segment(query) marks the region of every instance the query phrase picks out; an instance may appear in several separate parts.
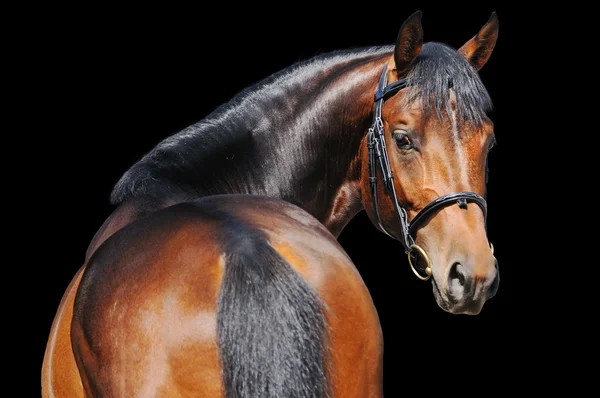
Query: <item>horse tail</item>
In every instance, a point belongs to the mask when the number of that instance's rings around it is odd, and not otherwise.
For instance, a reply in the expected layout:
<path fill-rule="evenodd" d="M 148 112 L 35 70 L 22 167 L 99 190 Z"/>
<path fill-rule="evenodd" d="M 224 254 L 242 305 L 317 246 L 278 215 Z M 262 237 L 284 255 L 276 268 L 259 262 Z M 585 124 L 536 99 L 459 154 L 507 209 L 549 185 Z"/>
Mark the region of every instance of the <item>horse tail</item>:
<path fill-rule="evenodd" d="M 321 398 L 330 396 L 328 373 L 327 325 L 322 301 L 300 275 L 273 248 L 266 237 L 259 231 L 236 225 L 235 230 L 225 234 L 225 268 L 219 294 L 217 318 L 219 352 L 226 398 L 283 398 L 288 397 Z"/>

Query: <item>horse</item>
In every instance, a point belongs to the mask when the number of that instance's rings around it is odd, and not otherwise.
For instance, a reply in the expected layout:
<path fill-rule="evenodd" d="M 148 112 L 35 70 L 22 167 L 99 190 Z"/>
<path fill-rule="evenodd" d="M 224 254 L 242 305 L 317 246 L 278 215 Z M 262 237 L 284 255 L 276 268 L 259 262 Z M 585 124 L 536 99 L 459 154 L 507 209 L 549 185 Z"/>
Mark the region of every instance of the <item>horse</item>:
<path fill-rule="evenodd" d="M 423 280 L 431 280 L 434 296 L 441 309 L 456 314 L 477 314 L 498 289 L 499 277 L 497 262 L 487 236 L 485 220 L 487 209 L 485 197 L 487 155 L 495 141 L 493 124 L 486 114 L 493 104 L 477 72 L 488 62 L 497 41 L 499 25 L 495 12 L 480 31 L 457 51 L 440 43 L 424 43 L 420 11 L 403 22 L 395 45 L 323 54 L 279 72 L 239 94 L 203 120 L 162 141 L 123 175 L 112 192 L 111 200 L 117 207 L 90 242 L 84 263 L 65 292 L 51 329 L 42 371 L 42 381 L 45 397 L 56 391 L 74 391 L 81 396 L 82 389 L 71 340 L 74 303 L 89 261 L 103 244 L 128 225 L 164 209 L 212 195 L 237 194 L 259 195 L 283 200 L 306 210 L 336 237 L 356 214 L 364 209 L 376 228 L 402 243 L 414 273 Z"/>

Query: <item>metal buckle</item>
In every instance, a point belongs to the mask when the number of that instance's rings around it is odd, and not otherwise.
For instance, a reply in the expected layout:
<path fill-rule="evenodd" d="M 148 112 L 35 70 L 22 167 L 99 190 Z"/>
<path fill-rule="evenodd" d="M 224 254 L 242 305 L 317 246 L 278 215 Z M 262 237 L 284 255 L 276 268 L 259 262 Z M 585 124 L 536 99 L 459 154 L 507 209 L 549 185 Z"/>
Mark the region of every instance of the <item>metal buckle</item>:
<path fill-rule="evenodd" d="M 384 128 L 382 119 L 381 117 L 377 117 L 375 121 L 375 124 L 378 130 L 378 135 L 383 135 Z"/>
<path fill-rule="evenodd" d="M 403 233 L 404 242 L 403 244 L 405 248 L 408 247 L 409 249 L 406 253 L 410 252 L 410 247 L 415 244 L 415 242 L 412 236 L 410 235 L 409 228 L 408 216 L 406 211 L 404 208 L 400 207 L 402 215 L 401 226 Z"/>
<path fill-rule="evenodd" d="M 432 274 L 431 261 L 425 251 L 419 246 L 415 244 L 410 246 L 410 251 L 407 253 L 410 266 L 414 274 L 421 280 L 426 281 L 430 279 Z M 425 273 L 428 275 L 425 277 L 421 276 L 416 270 L 415 265 L 413 264 L 411 255 L 413 251 L 417 251 L 421 257 L 425 260 L 426 264 Z"/>

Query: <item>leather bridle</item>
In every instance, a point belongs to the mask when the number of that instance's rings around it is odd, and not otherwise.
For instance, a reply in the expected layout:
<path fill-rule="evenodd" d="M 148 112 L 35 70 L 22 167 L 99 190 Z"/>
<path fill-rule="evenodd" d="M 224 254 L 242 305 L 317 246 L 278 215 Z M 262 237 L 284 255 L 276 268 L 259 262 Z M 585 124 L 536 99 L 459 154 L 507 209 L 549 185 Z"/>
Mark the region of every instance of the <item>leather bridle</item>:
<path fill-rule="evenodd" d="M 399 204 L 393 181 L 393 175 L 387 151 L 384 135 L 384 129 L 382 115 L 382 109 L 384 101 L 410 85 L 406 77 L 387 86 L 387 78 L 388 68 L 386 64 L 380 78 L 374 98 L 375 103 L 373 124 L 368 133 L 367 138 L 369 173 L 369 180 L 372 196 L 375 220 L 380 230 L 402 243 L 408 256 L 410 265 L 416 276 L 423 280 L 428 280 L 432 275 L 431 262 L 426 253 L 420 246 L 416 245 L 413 237 L 421 226 L 429 219 L 442 209 L 457 204 L 461 209 L 466 209 L 468 203 L 475 203 L 482 209 L 485 221 L 487 217 L 487 203 L 483 197 L 473 192 L 461 192 L 444 195 L 427 204 L 409 223 L 407 211 Z M 400 236 L 395 236 L 386 230 L 381 221 L 378 208 L 377 193 L 377 166 L 380 171 L 385 193 L 391 198 L 400 227 Z M 426 267 L 418 267 L 428 275 L 424 278 L 416 270 L 412 260 L 416 258 L 415 252 L 419 254 L 426 263 Z"/>

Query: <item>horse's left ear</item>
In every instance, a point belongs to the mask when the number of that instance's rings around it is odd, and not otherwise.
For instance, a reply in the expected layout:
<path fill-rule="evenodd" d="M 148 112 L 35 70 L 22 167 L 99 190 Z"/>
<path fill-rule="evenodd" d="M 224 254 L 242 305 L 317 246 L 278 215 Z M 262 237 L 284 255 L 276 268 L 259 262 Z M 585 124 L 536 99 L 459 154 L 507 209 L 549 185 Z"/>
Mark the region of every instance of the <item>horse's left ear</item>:
<path fill-rule="evenodd" d="M 480 70 L 485 65 L 489 59 L 496 44 L 499 30 L 499 24 L 497 14 L 494 12 L 489 20 L 484 27 L 480 30 L 478 34 L 461 47 L 459 51 L 476 70 Z"/>
<path fill-rule="evenodd" d="M 400 30 L 394 52 L 394 60 L 396 72 L 398 76 L 404 75 L 409 70 L 421 51 L 423 44 L 423 30 L 421 22 L 422 15 L 422 11 L 418 11 L 413 14 L 405 21 Z"/>

